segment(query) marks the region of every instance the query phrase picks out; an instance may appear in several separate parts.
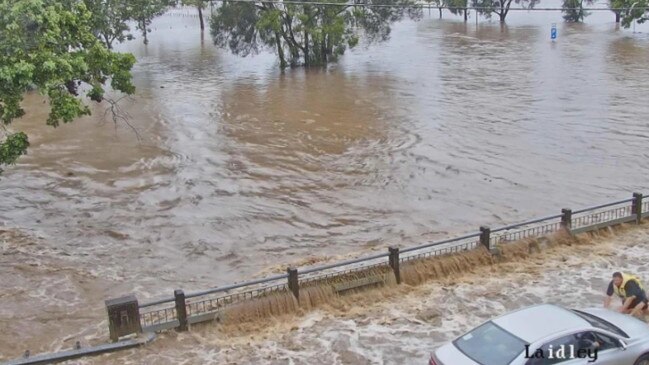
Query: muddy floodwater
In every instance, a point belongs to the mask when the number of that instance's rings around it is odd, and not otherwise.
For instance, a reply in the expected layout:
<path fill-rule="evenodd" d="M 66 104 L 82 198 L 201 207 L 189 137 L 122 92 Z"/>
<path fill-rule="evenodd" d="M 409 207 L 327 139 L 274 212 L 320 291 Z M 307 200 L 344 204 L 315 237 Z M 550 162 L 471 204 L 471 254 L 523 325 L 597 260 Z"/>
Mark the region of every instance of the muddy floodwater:
<path fill-rule="evenodd" d="M 596 239 L 586 239 L 579 245 L 556 247 L 540 254 L 496 267 L 479 268 L 470 273 L 454 275 L 449 280 L 435 281 L 413 288 L 400 288 L 348 297 L 302 316 L 288 316 L 262 323 L 246 325 L 224 329 L 213 326 L 197 327 L 189 333 L 163 335 L 152 345 L 139 350 L 104 356 L 82 364 L 181 364 L 323 364 L 425 364 L 433 350 L 494 316 L 526 306 L 541 303 L 553 303 L 572 308 L 601 307 L 608 280 L 612 272 L 622 267 L 644 278 L 649 278 L 649 269 L 646 264 L 649 259 L 649 226 L 645 224 L 643 228 Z"/>
<path fill-rule="evenodd" d="M 270 52 L 243 59 L 213 47 L 207 33 L 202 41 L 195 17 L 182 16 L 185 10 L 156 19 L 147 48 L 138 39 L 117 48 L 134 53 L 138 60 L 133 74 L 138 94 L 120 103 L 133 128 L 103 117 L 105 105 L 93 105 L 94 115 L 54 129 L 45 126 L 45 107 L 37 94 L 26 97 L 27 116 L 14 125 L 29 134 L 33 148 L 16 166 L 7 168 L 0 180 L 0 359 L 12 358 L 29 349 L 33 353 L 71 347 L 76 340 L 87 343 L 108 338 L 103 300 L 132 292 L 141 300 L 171 295 L 173 289 L 198 290 L 277 272 L 289 264 L 315 263 L 385 249 L 386 245 L 413 245 L 473 230 L 484 223 L 493 226 L 630 196 L 632 190 L 648 193 L 649 121 L 649 26 L 638 26 L 634 31 L 616 29 L 612 12 L 594 12 L 584 24 L 564 24 L 558 12 L 512 12 L 505 27 L 482 19 L 476 27 L 473 17 L 466 24 L 447 14 L 439 21 L 435 10 L 419 22 L 405 21 L 395 25 L 389 42 L 356 48 L 326 70 L 278 70 L 276 58 Z M 180 363 L 182 353 L 192 357 L 186 363 L 258 361 L 308 363 L 343 363 L 399 363 L 424 358 L 431 343 L 446 339 L 478 320 L 522 303 L 545 299 L 544 292 L 569 304 L 596 299 L 595 293 L 618 258 L 610 255 L 593 272 L 588 259 L 568 257 L 572 272 L 591 284 L 577 294 L 566 293 L 573 284 L 563 283 L 558 295 L 551 286 L 558 273 L 540 279 L 540 287 L 528 285 L 536 273 L 508 273 L 508 280 L 527 284 L 531 299 L 512 301 L 506 295 L 482 293 L 503 289 L 497 275 L 478 288 L 466 283 L 453 288 L 454 297 L 436 286 L 408 296 L 408 307 L 397 304 L 347 311 L 342 317 L 315 311 L 302 318 L 290 334 L 238 347 L 209 332 L 179 335 L 178 349 L 167 337 L 157 347 L 113 361 L 137 363 Z M 431 324 L 404 309 L 424 311 L 442 305 L 446 314 Z M 550 41 L 550 25 L 557 22 L 559 39 Z M 636 234 L 626 238 L 644 243 L 647 236 Z"/>

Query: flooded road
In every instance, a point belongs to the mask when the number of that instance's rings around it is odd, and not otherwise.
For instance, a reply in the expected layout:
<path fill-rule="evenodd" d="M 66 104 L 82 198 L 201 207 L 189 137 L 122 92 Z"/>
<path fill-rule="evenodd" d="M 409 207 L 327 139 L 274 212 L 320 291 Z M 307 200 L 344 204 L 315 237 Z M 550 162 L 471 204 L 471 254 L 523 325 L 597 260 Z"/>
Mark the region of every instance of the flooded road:
<path fill-rule="evenodd" d="M 137 350 L 99 357 L 81 364 L 295 364 L 426 364 L 431 351 L 495 316 L 527 306 L 542 303 L 551 303 L 573 308 L 601 307 L 608 282 L 613 272 L 622 268 L 643 278 L 649 278 L 649 269 L 646 264 L 649 259 L 649 226 L 645 223 L 644 227 L 593 240 L 586 238 L 578 245 L 554 247 L 545 252 L 495 267 L 480 267 L 469 273 L 456 275 L 448 280 L 434 281 L 415 287 L 393 288 L 384 292 L 366 292 L 339 300 L 300 317 L 290 316 L 277 318 L 267 322 L 235 326 L 226 329 L 212 325 L 196 327 L 189 332 L 164 334 L 148 347 Z"/>
<path fill-rule="evenodd" d="M 241 59 L 213 47 L 207 34 L 202 43 L 194 18 L 164 16 L 155 21 L 148 48 L 135 41 L 119 47 L 139 58 L 134 72 L 137 94 L 122 104 L 137 132 L 102 118 L 104 106 L 94 106 L 95 115 L 52 130 L 44 125 L 44 108 L 37 96 L 27 97 L 28 115 L 14 125 L 31 135 L 31 152 L 0 178 L 0 267 L 4 289 L 0 310 L 0 325 L 14 330 L 0 334 L 0 359 L 15 356 L 27 347 L 35 352 L 67 347 L 77 338 L 107 338 L 103 300 L 134 291 L 140 299 L 171 294 L 176 287 L 189 291 L 238 281 L 267 272 L 269 267 L 378 249 L 390 244 L 411 245 L 478 228 L 482 224 L 496 225 L 629 196 L 630 191 L 647 191 L 649 131 L 647 93 L 649 82 L 649 41 L 647 25 L 636 29 L 645 33 L 615 30 L 612 12 L 594 13 L 584 25 L 562 23 L 558 13 L 512 13 L 505 29 L 495 22 L 463 23 L 453 19 L 440 20 L 433 18 L 396 24 L 390 42 L 353 51 L 327 70 L 288 70 L 281 74 L 272 53 Z M 559 40 L 553 44 L 549 39 L 550 22 L 558 22 Z"/>

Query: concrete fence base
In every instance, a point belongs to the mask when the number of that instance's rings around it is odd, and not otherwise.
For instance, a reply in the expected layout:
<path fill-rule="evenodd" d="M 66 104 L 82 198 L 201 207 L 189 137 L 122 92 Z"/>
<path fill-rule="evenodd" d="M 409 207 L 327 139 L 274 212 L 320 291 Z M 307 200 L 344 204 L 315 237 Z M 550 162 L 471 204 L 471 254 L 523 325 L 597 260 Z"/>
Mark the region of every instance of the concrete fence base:
<path fill-rule="evenodd" d="M 386 284 L 397 285 L 404 283 L 404 269 L 412 270 L 413 263 L 422 260 L 451 257 L 456 254 L 476 256 L 478 260 L 496 262 L 505 259 L 512 243 L 567 233 L 567 237 L 625 223 L 640 224 L 643 218 L 649 216 L 649 203 L 643 194 L 634 193 L 632 198 L 575 211 L 564 207 L 559 214 L 494 229 L 481 225 L 478 233 L 404 249 L 394 246 L 382 253 L 367 257 L 314 268 L 301 269 L 288 267 L 285 274 L 186 295 L 182 290 L 175 290 L 173 298 L 142 304 L 132 295 L 105 301 L 109 322 L 110 339 L 116 343 L 81 349 L 77 349 L 57 354 L 28 357 L 7 363 L 11 365 L 49 363 L 75 357 L 97 354 L 137 346 L 151 341 L 153 337 L 117 342 L 120 338 L 145 331 L 161 331 L 171 329 L 187 332 L 190 324 L 220 319 L 228 310 L 232 313 L 246 307 L 246 302 L 255 301 L 261 304 L 282 301 L 286 307 L 298 306 L 307 308 L 317 302 L 316 286 L 327 287 L 327 292 L 336 295 L 357 291 Z M 541 250 L 527 245 L 528 254 Z M 272 314 L 277 311 L 270 306 L 264 313 Z"/>

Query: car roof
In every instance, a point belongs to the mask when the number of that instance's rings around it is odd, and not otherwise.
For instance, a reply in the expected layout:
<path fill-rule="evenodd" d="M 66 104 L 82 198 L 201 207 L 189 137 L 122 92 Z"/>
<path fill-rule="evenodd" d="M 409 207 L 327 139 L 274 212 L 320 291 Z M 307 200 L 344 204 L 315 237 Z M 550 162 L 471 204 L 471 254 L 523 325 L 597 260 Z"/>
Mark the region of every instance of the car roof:
<path fill-rule="evenodd" d="M 550 304 L 541 304 L 524 308 L 504 315 L 493 320 L 494 323 L 517 337 L 529 343 L 535 342 L 551 335 L 572 329 L 588 328 L 593 326 L 581 317 L 569 310 L 559 306 Z"/>

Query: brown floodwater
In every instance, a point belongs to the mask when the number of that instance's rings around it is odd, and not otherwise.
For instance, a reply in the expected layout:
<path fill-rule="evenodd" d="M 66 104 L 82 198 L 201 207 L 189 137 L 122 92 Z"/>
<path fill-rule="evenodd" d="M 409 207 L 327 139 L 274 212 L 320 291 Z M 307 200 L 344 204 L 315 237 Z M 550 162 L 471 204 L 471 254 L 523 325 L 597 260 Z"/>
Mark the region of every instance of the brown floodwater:
<path fill-rule="evenodd" d="M 32 149 L 16 166 L 8 167 L 0 179 L 0 271 L 3 290 L 0 299 L 0 347 L 0 359 L 16 356 L 29 347 L 32 353 L 70 347 L 73 342 L 106 336 L 103 300 L 134 291 L 140 299 L 169 296 L 176 287 L 189 291 L 245 280 L 291 264 L 380 250 L 391 244 L 412 245 L 476 229 L 480 224 L 497 225 L 558 212 L 563 207 L 579 207 L 630 196 L 631 191 L 647 191 L 649 50 L 648 26 L 637 26 L 637 32 L 616 29 L 611 12 L 596 12 L 583 24 L 564 24 L 557 12 L 512 13 L 505 28 L 496 22 L 464 23 L 448 16 L 438 21 L 435 10 L 418 22 L 405 21 L 396 25 L 388 43 L 358 47 L 326 70 L 280 70 L 272 53 L 241 59 L 211 45 L 208 34 L 202 42 L 193 17 L 165 15 L 155 21 L 148 47 L 137 40 L 120 46 L 118 50 L 133 52 L 139 61 L 133 72 L 138 93 L 121 104 L 135 130 L 104 117 L 105 105 L 93 105 L 94 115 L 54 129 L 45 126 L 45 106 L 36 94 L 26 97 L 27 116 L 13 125 L 31 135 Z M 557 22 L 559 40 L 550 42 L 550 24 Z"/>
<path fill-rule="evenodd" d="M 555 247 L 536 255 L 493 267 L 479 267 L 467 273 L 454 275 L 446 280 L 433 280 L 416 287 L 398 287 L 383 291 L 365 292 L 355 296 L 345 297 L 299 316 L 285 316 L 261 323 L 223 328 L 214 325 L 196 326 L 189 332 L 163 334 L 147 347 L 84 360 L 79 364 L 252 364 L 295 365 L 425 364 L 432 351 L 495 316 L 527 306 L 542 303 L 552 303 L 571 308 L 601 307 L 611 273 L 621 268 L 645 278 L 649 277 L 649 269 L 646 264 L 649 259 L 649 226 L 595 239 L 584 238 L 582 244 Z"/>

